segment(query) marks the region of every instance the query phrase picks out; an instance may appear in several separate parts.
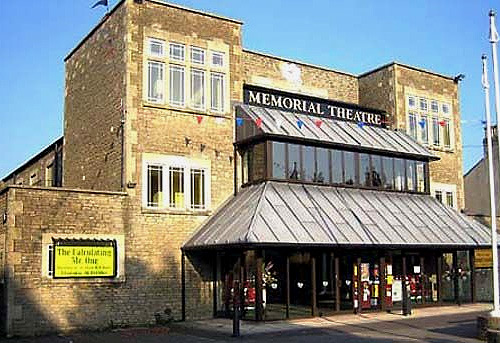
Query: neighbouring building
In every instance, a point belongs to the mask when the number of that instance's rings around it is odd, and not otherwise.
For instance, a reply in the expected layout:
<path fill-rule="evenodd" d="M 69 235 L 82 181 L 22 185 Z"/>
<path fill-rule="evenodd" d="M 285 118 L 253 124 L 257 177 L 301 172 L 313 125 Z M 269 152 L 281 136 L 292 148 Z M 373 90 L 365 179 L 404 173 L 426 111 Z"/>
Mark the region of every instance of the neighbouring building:
<path fill-rule="evenodd" d="M 488 228 L 459 213 L 464 207 L 464 192 L 458 79 L 396 62 L 359 75 L 243 49 L 240 21 L 155 0 L 122 0 L 65 58 L 64 136 L 2 180 L 6 185 L 0 192 L 0 242 L 3 296 L 1 301 L 3 330 L 9 335 L 25 335 L 82 328 L 91 329 L 231 315 L 234 296 L 239 291 L 244 318 L 261 320 L 336 313 L 343 310 L 391 309 L 400 306 L 404 294 L 416 305 L 476 301 L 479 290 L 489 286 L 487 276 L 480 278 L 477 270 L 492 270 L 486 248 L 490 242 Z"/>

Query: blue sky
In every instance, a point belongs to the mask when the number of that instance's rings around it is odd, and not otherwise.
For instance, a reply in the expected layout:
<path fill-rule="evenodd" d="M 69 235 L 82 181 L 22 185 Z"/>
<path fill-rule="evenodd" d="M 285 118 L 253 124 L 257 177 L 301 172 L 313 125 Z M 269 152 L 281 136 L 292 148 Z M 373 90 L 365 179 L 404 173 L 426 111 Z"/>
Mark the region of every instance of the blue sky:
<path fill-rule="evenodd" d="M 275 0 L 234 1 L 182 0 L 172 2 L 234 18 L 244 21 L 243 44 L 247 48 L 357 74 L 394 60 L 453 76 L 463 72 L 466 76 L 460 89 L 462 119 L 466 121 L 463 125 L 464 171 L 468 170 L 482 155 L 481 145 L 483 130 L 480 121 L 484 116 L 483 93 L 481 85 L 481 53 L 492 54 L 488 38 L 488 11 L 495 6 L 500 10 L 499 2 L 459 0 L 435 1 L 313 0 L 309 1 Z M 30 0 L 26 1 L 0 1 L 0 114 L 2 127 L 0 132 L 0 178 L 62 135 L 64 81 L 64 57 L 91 29 L 105 13 L 104 7 L 90 8 L 97 0 Z M 110 6 L 115 5 L 118 0 L 110 0 Z"/>

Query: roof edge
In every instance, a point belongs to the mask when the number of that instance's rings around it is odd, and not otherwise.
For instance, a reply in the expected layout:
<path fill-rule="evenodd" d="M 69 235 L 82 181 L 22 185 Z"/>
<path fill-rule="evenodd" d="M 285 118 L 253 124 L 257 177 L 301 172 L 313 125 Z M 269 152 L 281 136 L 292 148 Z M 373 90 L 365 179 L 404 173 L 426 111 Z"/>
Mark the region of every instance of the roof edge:
<path fill-rule="evenodd" d="M 1 179 L 4 183 L 8 179 L 15 175 L 21 169 L 33 162 L 44 154 L 48 152 L 52 149 L 58 144 L 61 143 L 62 146 L 64 136 L 61 136 L 53 142 L 31 157 L 16 168 L 6 176 L 5 177 Z"/>
<path fill-rule="evenodd" d="M 74 53 L 76 53 L 83 44 L 102 26 L 111 16 L 126 0 L 120 0 L 110 11 L 103 16 L 100 20 L 80 41 L 66 56 L 63 61 L 65 62 L 72 57 Z"/>
<path fill-rule="evenodd" d="M 485 161 L 485 156 L 482 157 L 477 161 L 475 163 L 463 176 L 464 178 L 466 177 L 475 169 L 484 161 Z"/>
<path fill-rule="evenodd" d="M 202 15 L 210 17 L 227 21 L 242 25 L 244 24 L 242 20 L 227 17 L 204 11 L 191 8 L 176 4 L 161 0 L 145 0 L 147 1 L 161 5 L 162 5 L 187 11 L 193 13 Z"/>
<path fill-rule="evenodd" d="M 455 82 L 455 78 L 451 76 L 436 72 L 430 70 L 415 66 L 396 61 L 392 61 L 390 62 L 382 65 L 363 73 L 359 74 L 357 78 L 361 78 L 391 66 L 399 66 L 416 71 L 422 72 L 443 78 L 448 79 Z"/>

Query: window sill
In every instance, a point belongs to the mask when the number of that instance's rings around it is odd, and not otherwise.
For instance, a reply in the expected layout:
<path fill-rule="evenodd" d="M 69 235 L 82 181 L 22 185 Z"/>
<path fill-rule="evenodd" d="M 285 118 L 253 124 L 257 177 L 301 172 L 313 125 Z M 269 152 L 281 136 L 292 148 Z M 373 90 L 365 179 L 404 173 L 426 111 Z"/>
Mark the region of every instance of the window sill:
<path fill-rule="evenodd" d="M 447 148 L 439 146 L 430 145 L 427 147 L 431 150 L 443 152 L 448 153 L 453 153 L 456 151 L 452 148 Z"/>
<path fill-rule="evenodd" d="M 159 208 L 142 207 L 141 213 L 146 214 L 157 214 L 180 215 L 188 215 L 207 216 L 211 215 L 213 211 L 209 209 L 203 210 L 178 209 L 160 208 Z"/>
<path fill-rule="evenodd" d="M 181 107 L 168 104 L 164 104 L 151 102 L 144 100 L 142 106 L 146 108 L 151 108 L 165 110 L 171 110 L 190 114 L 201 115 L 208 115 L 216 117 L 220 117 L 231 118 L 226 112 L 220 112 L 213 110 L 202 109 L 198 109 L 187 107 Z"/>

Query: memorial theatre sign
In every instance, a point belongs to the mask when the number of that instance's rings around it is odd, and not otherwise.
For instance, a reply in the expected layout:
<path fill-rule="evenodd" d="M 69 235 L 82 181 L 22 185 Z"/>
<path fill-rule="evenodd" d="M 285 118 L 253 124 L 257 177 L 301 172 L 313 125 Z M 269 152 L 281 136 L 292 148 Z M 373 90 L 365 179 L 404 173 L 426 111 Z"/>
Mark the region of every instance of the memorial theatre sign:
<path fill-rule="evenodd" d="M 386 121 L 384 112 L 379 110 L 362 107 L 352 104 L 312 97 L 270 89 L 254 86 L 244 85 L 244 103 L 250 105 L 265 107 L 323 117 L 339 120 L 349 121 L 371 125 L 385 127 Z"/>

